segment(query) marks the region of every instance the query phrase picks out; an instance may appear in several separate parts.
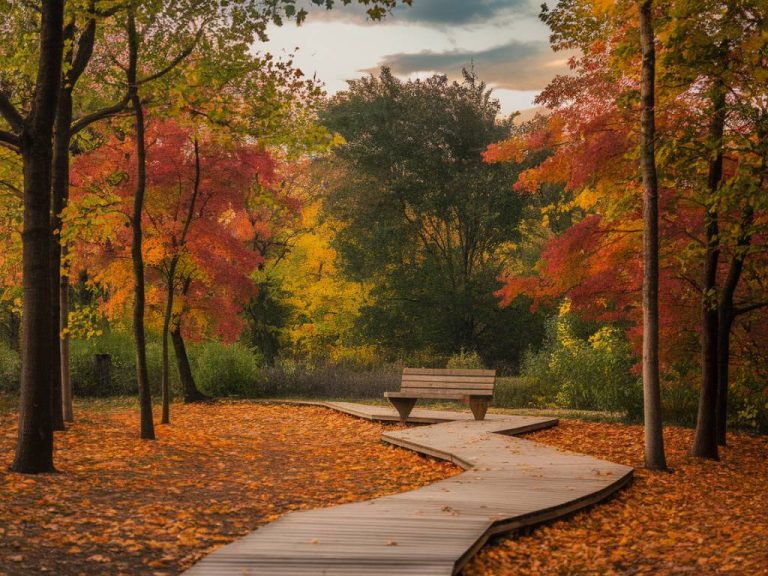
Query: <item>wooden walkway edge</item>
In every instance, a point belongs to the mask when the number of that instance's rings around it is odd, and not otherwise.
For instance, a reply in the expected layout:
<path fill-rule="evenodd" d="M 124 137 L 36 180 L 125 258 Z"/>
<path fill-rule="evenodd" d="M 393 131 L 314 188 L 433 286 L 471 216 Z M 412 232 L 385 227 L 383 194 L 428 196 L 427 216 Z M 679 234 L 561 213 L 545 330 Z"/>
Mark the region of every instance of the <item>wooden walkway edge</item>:
<path fill-rule="evenodd" d="M 486 420 L 474 421 L 469 413 L 416 409 L 408 421 L 436 424 L 383 433 L 382 440 L 411 450 L 453 462 L 467 470 L 459 475 L 415 490 L 372 500 L 289 514 L 216 551 L 184 573 L 190 576 L 259 575 L 455 575 L 490 536 L 557 518 L 605 499 L 632 479 L 632 468 L 584 455 L 563 451 L 528 440 L 508 436 L 556 425 L 556 418 L 489 414 Z M 372 420 L 397 421 L 397 412 L 389 407 L 337 402 L 311 403 Z"/>

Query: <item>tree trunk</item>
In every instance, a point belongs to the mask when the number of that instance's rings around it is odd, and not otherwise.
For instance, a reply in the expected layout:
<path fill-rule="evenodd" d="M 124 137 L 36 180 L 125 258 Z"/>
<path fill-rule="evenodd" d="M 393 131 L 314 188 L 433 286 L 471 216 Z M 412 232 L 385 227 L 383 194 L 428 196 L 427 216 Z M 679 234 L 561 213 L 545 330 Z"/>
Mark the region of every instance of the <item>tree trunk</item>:
<path fill-rule="evenodd" d="M 51 379 L 49 362 L 51 331 L 50 229 L 52 140 L 63 53 L 63 0 L 50 0 L 41 4 L 41 26 L 37 76 L 32 108 L 21 133 L 21 149 L 23 161 L 24 194 L 23 265 L 22 374 L 18 437 L 15 458 L 10 470 L 25 473 L 54 472 Z"/>
<path fill-rule="evenodd" d="M 128 14 L 129 64 L 128 71 L 129 94 L 135 117 L 137 171 L 133 213 L 131 218 L 132 234 L 132 257 L 134 281 L 134 299 L 133 324 L 140 409 L 140 438 L 145 439 L 155 439 L 151 397 L 147 366 L 145 328 L 144 324 L 145 296 L 144 264 L 142 250 L 142 219 L 146 182 L 145 122 L 143 110 L 138 91 L 137 76 L 138 38 L 135 21 L 135 8 L 131 3 Z"/>
<path fill-rule="evenodd" d="M 667 468 L 665 457 L 662 424 L 659 366 L 659 329 L 658 296 L 659 271 L 658 256 L 659 249 L 658 228 L 658 187 L 655 152 L 655 41 L 652 20 L 652 0 L 643 0 L 640 5 L 640 26 L 642 50 L 641 95 L 642 102 L 641 123 L 642 132 L 641 167 L 643 186 L 643 218 L 644 222 L 643 245 L 643 358 L 642 365 L 644 400 L 645 462 L 646 467 L 653 470 L 663 470 Z"/>
<path fill-rule="evenodd" d="M 723 172 L 723 154 L 722 147 L 725 119 L 725 87 L 719 79 L 713 88 L 713 116 L 710 128 L 710 138 L 716 149 L 715 157 L 710 160 L 708 179 L 708 200 L 705 204 L 705 236 L 706 250 L 704 263 L 702 289 L 702 326 L 701 347 L 702 377 L 695 435 L 692 451 L 692 455 L 716 460 L 719 459 L 717 441 L 717 410 L 719 321 L 717 289 L 717 271 L 720 253 L 719 227 L 716 196 L 718 192 Z"/>
<path fill-rule="evenodd" d="M 112 388 L 112 356 L 108 353 L 94 354 L 94 365 L 95 379 L 98 389 L 107 394 Z"/>
<path fill-rule="evenodd" d="M 211 399 L 197 389 L 195 383 L 182 334 L 180 323 L 178 323 L 172 328 L 171 332 L 183 394 L 185 403 L 201 402 Z"/>
<path fill-rule="evenodd" d="M 162 377 L 161 381 L 162 403 L 162 413 L 161 424 L 170 424 L 170 403 L 169 364 L 169 345 L 168 340 L 174 300 L 175 290 L 175 272 L 177 261 L 174 257 L 170 265 L 167 276 L 167 297 L 162 330 Z"/>
<path fill-rule="evenodd" d="M 51 299 L 52 319 L 51 323 L 50 372 L 52 383 L 53 425 L 55 430 L 64 430 L 64 421 L 72 421 L 71 385 L 69 375 L 69 360 L 68 337 L 62 333 L 68 322 L 68 279 L 61 276 L 61 266 L 64 249 L 61 242 L 62 221 L 61 214 L 66 205 L 69 189 L 69 150 L 71 141 L 73 109 L 72 93 L 75 84 L 84 71 L 92 55 L 96 28 L 96 18 L 91 18 L 75 44 L 75 21 L 73 17 L 63 29 L 63 61 L 68 65 L 61 72 L 53 136 L 53 150 L 51 184 L 52 211 L 50 215 L 51 243 L 50 251 Z M 68 342 L 64 349 L 64 338 Z"/>
<path fill-rule="evenodd" d="M 68 327 L 69 297 L 69 277 L 62 274 L 60 280 L 60 320 L 59 324 L 62 332 L 60 354 L 61 352 L 61 376 L 63 419 L 67 422 L 73 422 L 74 420 L 72 387 L 70 373 L 70 361 L 69 336 L 66 331 Z M 63 247 L 61 256 L 66 257 L 66 251 Z"/>
<path fill-rule="evenodd" d="M 61 352 L 61 268 L 62 258 L 61 235 L 62 223 L 61 214 L 65 206 L 69 183 L 69 148 L 71 136 L 70 129 L 72 117 L 72 95 L 67 86 L 61 85 L 59 94 L 53 141 L 52 208 L 50 225 L 52 230 L 50 258 L 51 274 L 52 327 L 50 354 L 50 365 L 52 384 L 53 406 L 53 424 L 55 430 L 65 430 L 64 421 Z M 65 41 L 72 41 L 72 26 L 67 26 Z M 71 50 L 69 50 L 67 59 L 71 64 Z"/>
<path fill-rule="evenodd" d="M 742 213 L 741 230 L 736 243 L 735 249 L 722 290 L 718 310 L 718 325 L 717 362 L 718 373 L 717 384 L 717 443 L 722 446 L 726 445 L 730 353 L 730 338 L 732 326 L 736 316 L 734 297 L 740 280 L 747 251 L 752 239 L 752 233 L 751 229 L 754 218 L 754 209 L 747 204 Z"/>
<path fill-rule="evenodd" d="M 718 372 L 716 402 L 716 423 L 717 445 L 726 446 L 728 392 L 730 353 L 730 334 L 735 317 L 732 305 L 720 306 L 718 319 L 717 366 Z"/>

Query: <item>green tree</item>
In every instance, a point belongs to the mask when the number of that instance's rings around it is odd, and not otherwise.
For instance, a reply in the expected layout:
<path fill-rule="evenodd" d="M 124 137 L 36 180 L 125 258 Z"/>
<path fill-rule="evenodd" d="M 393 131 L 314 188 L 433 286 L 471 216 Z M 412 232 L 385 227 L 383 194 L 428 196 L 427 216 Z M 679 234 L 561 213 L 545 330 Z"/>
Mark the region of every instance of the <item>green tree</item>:
<path fill-rule="evenodd" d="M 431 350 L 446 355 L 463 349 L 478 351 L 489 362 L 507 360 L 517 364 L 520 352 L 542 329 L 522 308 L 499 309 L 493 295 L 504 264 L 505 251 L 518 237 L 517 226 L 524 200 L 511 189 L 520 168 L 514 164 L 490 165 L 483 163 L 482 152 L 491 143 L 508 136 L 512 127 L 511 119 L 499 119 L 499 103 L 473 73 L 465 71 L 463 82 L 452 82 L 440 75 L 417 81 L 400 82 L 385 67 L 379 75 L 349 82 L 349 89 L 335 96 L 321 115 L 321 122 L 346 141 L 335 149 L 334 160 L 342 175 L 333 182 L 327 205 L 331 214 L 342 223 L 335 241 L 351 279 L 372 284 L 372 302 L 361 309 L 359 328 L 365 339 L 397 351 Z"/>

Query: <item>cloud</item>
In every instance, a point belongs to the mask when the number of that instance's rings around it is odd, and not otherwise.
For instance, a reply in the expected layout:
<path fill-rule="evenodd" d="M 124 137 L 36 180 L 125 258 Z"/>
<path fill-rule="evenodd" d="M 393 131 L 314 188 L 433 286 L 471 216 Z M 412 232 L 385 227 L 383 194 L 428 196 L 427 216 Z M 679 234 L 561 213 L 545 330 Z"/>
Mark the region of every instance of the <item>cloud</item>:
<path fill-rule="evenodd" d="M 448 25 L 459 25 L 487 21 L 509 12 L 528 13 L 532 10 L 529 0 L 414 0 L 412 5 L 396 9 L 393 14 L 394 18 L 427 24 Z"/>
<path fill-rule="evenodd" d="M 505 44 L 479 51 L 458 50 L 443 52 L 436 52 L 428 50 L 416 53 L 406 53 L 392 54 L 385 57 L 379 64 L 389 67 L 398 76 L 409 76 L 419 73 L 440 73 L 452 77 L 459 77 L 462 68 L 467 68 L 473 65 L 480 79 L 495 87 L 513 90 L 542 90 L 556 74 L 567 72 L 567 54 L 552 52 L 546 41 L 512 41 Z"/>
<path fill-rule="evenodd" d="M 384 19 L 384 23 L 407 23 L 424 25 L 429 27 L 458 26 L 485 23 L 511 15 L 520 15 L 535 16 L 538 11 L 538 5 L 535 0 L 413 0 L 411 6 L 399 5 Z M 352 22 L 359 25 L 372 24 L 366 15 L 367 7 L 355 2 L 345 6 L 339 1 L 332 10 L 326 10 L 313 4 L 310 0 L 298 0 L 297 7 L 309 9 L 309 21 L 337 21 Z"/>

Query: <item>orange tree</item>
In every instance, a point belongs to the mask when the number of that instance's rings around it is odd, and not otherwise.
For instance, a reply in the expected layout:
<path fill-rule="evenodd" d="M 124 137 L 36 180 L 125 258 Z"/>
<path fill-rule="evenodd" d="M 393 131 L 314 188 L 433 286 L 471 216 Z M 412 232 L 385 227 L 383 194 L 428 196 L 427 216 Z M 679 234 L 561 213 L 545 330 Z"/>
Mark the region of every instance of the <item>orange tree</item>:
<path fill-rule="evenodd" d="M 258 251 L 252 249 L 253 238 L 263 227 L 261 222 L 252 218 L 248 209 L 249 192 L 257 186 L 267 190 L 274 176 L 273 159 L 261 146 L 238 137 L 227 137 L 212 131 L 171 121 L 149 121 L 147 154 L 147 201 L 143 216 L 145 239 L 143 249 L 149 280 L 148 301 L 153 323 L 172 335 L 186 400 L 200 399 L 200 395 L 191 379 L 183 334 L 198 338 L 208 333 L 231 341 L 237 337 L 242 327 L 240 312 L 256 288 L 249 277 L 263 259 Z M 72 202 L 66 217 L 74 237 L 73 267 L 90 270 L 90 281 L 105 288 L 108 296 L 100 303 L 106 316 L 116 320 L 124 317 L 132 290 L 128 253 L 131 243 L 125 224 L 132 199 L 130 171 L 135 160 L 130 137 L 116 131 L 95 151 L 77 158 Z"/>
<path fill-rule="evenodd" d="M 656 9 L 659 44 L 659 104 L 657 108 L 661 194 L 661 309 L 662 361 L 667 377 L 699 380 L 701 393 L 696 454 L 716 457 L 716 421 L 720 422 L 719 440 L 723 442 L 730 366 L 738 368 L 740 399 L 731 414 L 750 424 L 766 410 L 765 387 L 759 385 L 762 367 L 756 351 L 765 335 L 765 316 L 753 313 L 766 304 L 766 255 L 761 243 L 766 231 L 766 117 L 764 70 L 766 54 L 763 11 L 758 4 L 730 9 L 722 20 L 712 17 L 715 4 L 682 0 Z M 539 240 L 532 265 L 511 269 L 500 295 L 505 305 L 523 293 L 541 302 L 569 296 L 575 309 L 591 319 L 627 322 L 630 339 L 638 345 L 640 333 L 640 194 L 637 168 L 639 63 L 635 7 L 631 2 L 597 7 L 575 0 L 543 13 L 544 20 L 552 27 L 554 48 L 581 50 L 571 61 L 574 76 L 556 78 L 538 98 L 550 111 L 550 115 L 526 126 L 513 138 L 488 148 L 486 161 L 520 161 L 541 153 L 546 157 L 520 176 L 515 189 L 539 200 L 541 207 L 536 228 Z M 701 360 L 698 366 L 689 361 L 698 348 Z M 735 349 L 730 345 L 732 333 L 738 335 Z M 729 96 L 719 97 L 725 83 Z"/>

